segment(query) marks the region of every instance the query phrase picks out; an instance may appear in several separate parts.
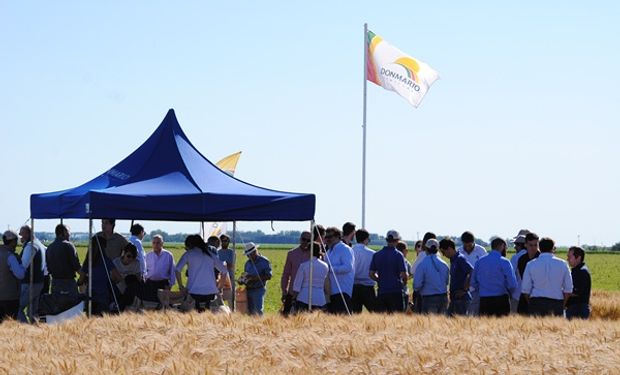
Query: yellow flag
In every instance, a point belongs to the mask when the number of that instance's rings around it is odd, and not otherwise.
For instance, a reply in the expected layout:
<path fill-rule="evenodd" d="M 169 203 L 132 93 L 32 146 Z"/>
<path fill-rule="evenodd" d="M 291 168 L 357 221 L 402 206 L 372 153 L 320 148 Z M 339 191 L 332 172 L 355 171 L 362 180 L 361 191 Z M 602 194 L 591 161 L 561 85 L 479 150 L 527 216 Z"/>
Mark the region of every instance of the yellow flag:
<path fill-rule="evenodd" d="M 234 176 L 235 170 L 241 154 L 242 152 L 240 151 L 227 156 L 216 163 L 216 166 L 231 176 Z M 206 237 L 211 236 L 219 236 L 227 232 L 227 227 L 226 223 L 222 222 L 214 222 L 210 223 L 206 223 L 205 231 Z"/>
<path fill-rule="evenodd" d="M 233 176 L 235 172 L 238 161 L 242 152 L 240 151 L 235 153 L 234 153 L 222 159 L 216 163 L 217 167 L 218 167 L 225 172 L 230 175 Z"/>

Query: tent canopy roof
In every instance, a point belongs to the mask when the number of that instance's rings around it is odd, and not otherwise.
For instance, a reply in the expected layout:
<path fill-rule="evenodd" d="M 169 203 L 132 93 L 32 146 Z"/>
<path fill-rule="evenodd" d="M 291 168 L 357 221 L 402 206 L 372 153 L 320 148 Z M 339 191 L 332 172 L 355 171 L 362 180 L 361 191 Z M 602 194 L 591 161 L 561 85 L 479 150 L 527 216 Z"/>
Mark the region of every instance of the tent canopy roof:
<path fill-rule="evenodd" d="M 314 219 L 316 195 L 278 191 L 255 186 L 237 179 L 223 172 L 202 155 L 192 144 L 182 130 L 176 118 L 174 110 L 170 109 L 159 127 L 142 145 L 122 161 L 99 176 L 77 187 L 61 191 L 31 195 L 31 218 L 105 218 L 182 221 L 269 221 L 274 220 L 297 221 Z"/>

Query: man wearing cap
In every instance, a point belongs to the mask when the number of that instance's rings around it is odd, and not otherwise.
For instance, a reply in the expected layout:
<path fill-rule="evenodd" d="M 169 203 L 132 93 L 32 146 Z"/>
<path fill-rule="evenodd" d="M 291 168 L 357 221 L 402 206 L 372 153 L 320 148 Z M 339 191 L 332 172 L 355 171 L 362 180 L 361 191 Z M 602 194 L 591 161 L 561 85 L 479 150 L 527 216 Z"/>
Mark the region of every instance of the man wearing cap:
<path fill-rule="evenodd" d="M 245 244 L 245 249 L 244 253 L 248 258 L 244 267 L 247 294 L 248 312 L 252 315 L 263 315 L 264 298 L 266 291 L 266 282 L 272 278 L 272 268 L 269 260 L 258 252 L 258 246 L 251 242 Z"/>
<path fill-rule="evenodd" d="M 219 238 L 220 239 L 221 247 L 218 251 L 218 257 L 220 261 L 225 262 L 229 277 L 231 281 L 230 288 L 224 287 L 222 291 L 223 299 L 227 302 L 230 309 L 234 312 L 234 307 L 235 285 L 234 281 L 235 279 L 235 274 L 236 254 L 234 249 L 229 248 L 230 244 L 230 237 L 226 234 L 221 234 Z"/>
<path fill-rule="evenodd" d="M 500 238 L 496 238 L 491 241 L 492 250 L 487 256 L 480 258 L 474 268 L 471 278 L 471 287 L 480 294 L 480 309 L 479 311 L 481 316 L 507 316 L 510 312 L 510 304 L 509 300 L 512 293 L 516 287 L 516 280 L 515 275 L 509 260 L 502 256 L 506 249 L 506 242 Z"/>
<path fill-rule="evenodd" d="M 0 323 L 7 318 L 17 319 L 17 310 L 19 307 L 19 281 L 24 278 L 25 271 L 15 253 L 17 246 L 17 233 L 11 230 L 7 230 L 2 236 L 2 245 L 0 245 Z"/>
<path fill-rule="evenodd" d="M 301 263 L 310 260 L 310 249 L 311 233 L 308 231 L 303 231 L 301 234 L 299 239 L 300 243 L 297 247 L 287 252 L 286 259 L 281 279 L 281 286 L 282 296 L 281 300 L 283 304 L 282 314 L 286 316 L 290 314 L 294 300 L 292 287 L 296 277 L 297 272 Z"/>
<path fill-rule="evenodd" d="M 76 274 L 81 268 L 77 252 L 73 244 L 69 242 L 70 236 L 70 228 L 63 224 L 58 224 L 55 229 L 56 238 L 48 247 L 46 251 L 46 264 L 50 275 L 52 279 L 51 286 L 52 294 L 56 295 L 60 294 L 75 298 L 79 297 L 75 278 Z"/>
<path fill-rule="evenodd" d="M 475 243 L 475 237 L 473 233 L 469 231 L 465 231 L 461 236 L 462 245 L 457 249 L 474 268 L 479 259 L 487 255 L 487 252 L 483 246 Z M 476 291 L 472 291 L 472 300 L 469 307 L 468 314 L 472 316 L 477 316 L 479 312 L 479 296 Z"/>
<path fill-rule="evenodd" d="M 515 254 L 511 257 L 510 261 L 514 271 L 517 282 L 517 286 L 511 297 L 510 302 L 511 313 L 517 313 L 518 305 L 521 293 L 521 286 L 522 280 L 521 275 L 518 270 L 518 264 L 519 260 L 523 255 L 527 253 L 525 245 L 525 237 L 530 231 L 526 229 L 521 229 L 518 234 L 513 240 L 515 249 Z"/>
<path fill-rule="evenodd" d="M 455 244 L 451 239 L 442 239 L 439 244 L 440 250 L 443 255 L 450 260 L 450 300 L 448 308 L 448 316 L 461 315 L 466 315 L 471 299 L 470 289 L 469 291 L 471 272 L 473 271 L 473 267 L 465 258 L 462 254 L 456 251 Z"/>
<path fill-rule="evenodd" d="M 355 313 L 361 313 L 363 306 L 367 311 L 371 312 L 375 311 L 377 303 L 377 298 L 375 292 L 375 286 L 376 282 L 370 277 L 370 265 L 375 253 L 376 252 L 367 247 L 370 240 L 370 235 L 368 231 L 364 229 L 358 229 L 355 234 L 357 243 L 353 246 L 352 251 L 355 259 L 354 266 L 354 282 L 351 301 L 351 310 Z"/>
<path fill-rule="evenodd" d="M 325 238 L 328 248 L 326 259 L 329 266 L 330 288 L 330 296 L 329 313 L 340 314 L 350 312 L 351 300 L 355 274 L 354 267 L 354 256 L 351 248 L 341 241 L 342 233 L 338 227 L 327 227 Z"/>
<path fill-rule="evenodd" d="M 45 257 L 46 247 L 37 239 L 32 234 L 32 230 L 27 224 L 20 228 L 19 234 L 23 247 L 20 257 L 22 262 L 22 265 L 25 269 L 25 276 L 21 281 L 20 303 L 19 307 L 18 316 L 19 321 L 24 323 L 29 322 L 33 323 L 38 310 L 39 301 L 39 297 L 42 291 L 44 283 Z M 31 289 L 31 272 L 32 274 L 32 292 Z M 27 317 L 23 310 L 27 309 Z M 31 270 L 32 263 L 34 266 Z"/>
<path fill-rule="evenodd" d="M 447 290 L 449 275 L 449 266 L 442 260 L 437 255 L 439 247 L 439 242 L 435 239 L 430 238 L 425 245 L 427 249 L 427 255 L 419 265 L 414 276 L 414 290 L 421 300 L 421 312 L 425 314 L 433 313 L 442 314 L 446 313 L 448 299 L 447 298 Z"/>
<path fill-rule="evenodd" d="M 545 237 L 540 240 L 539 244 L 541 255 L 527 264 L 523 277 L 522 288 L 522 293 L 528 301 L 528 314 L 531 316 L 562 316 L 564 312 L 564 307 L 565 303 L 573 291 L 573 283 L 570 271 L 567 262 L 555 256 L 555 243 L 551 238 Z"/>
<path fill-rule="evenodd" d="M 405 306 L 402 293 L 403 287 L 407 282 L 407 273 L 405 265 L 405 260 L 401 252 L 396 249 L 396 245 L 401 238 L 399 233 L 395 230 L 391 230 L 387 232 L 386 239 L 387 244 L 384 248 L 373 255 L 369 271 L 369 277 L 378 282 L 377 311 L 390 313 L 405 311 Z"/>

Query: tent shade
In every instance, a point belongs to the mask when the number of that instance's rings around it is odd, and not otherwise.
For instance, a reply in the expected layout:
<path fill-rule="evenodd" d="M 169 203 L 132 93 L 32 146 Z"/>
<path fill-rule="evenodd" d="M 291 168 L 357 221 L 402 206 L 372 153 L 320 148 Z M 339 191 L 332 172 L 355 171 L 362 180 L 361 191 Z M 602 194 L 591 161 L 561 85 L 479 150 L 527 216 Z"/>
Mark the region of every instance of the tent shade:
<path fill-rule="evenodd" d="M 104 218 L 181 221 L 298 221 L 313 220 L 315 211 L 315 194 L 283 192 L 259 187 L 234 178 L 218 168 L 202 155 L 191 143 L 182 130 L 172 108 L 155 132 L 137 149 L 122 161 L 99 176 L 75 188 L 54 192 L 31 195 L 31 217 L 36 219 L 65 218 Z"/>

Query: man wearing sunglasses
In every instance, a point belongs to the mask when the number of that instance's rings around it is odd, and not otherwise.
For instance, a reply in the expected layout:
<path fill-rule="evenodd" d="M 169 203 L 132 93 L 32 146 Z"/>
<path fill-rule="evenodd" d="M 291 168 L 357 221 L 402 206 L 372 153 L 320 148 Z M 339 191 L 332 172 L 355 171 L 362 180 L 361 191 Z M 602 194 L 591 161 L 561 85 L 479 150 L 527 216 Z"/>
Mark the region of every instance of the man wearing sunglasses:
<path fill-rule="evenodd" d="M 118 301 L 120 310 L 123 311 L 128 306 L 132 305 L 137 294 L 139 284 L 142 279 L 142 272 L 140 264 L 137 259 L 138 255 L 138 251 L 135 245 L 128 243 L 123 250 L 120 257 L 114 258 L 113 263 L 120 274 L 121 279 L 116 285 L 118 292 Z"/>
<path fill-rule="evenodd" d="M 283 304 L 282 314 L 286 316 L 290 314 L 294 299 L 292 287 L 300 264 L 310 259 L 310 249 L 309 245 L 311 240 L 311 233 L 308 231 L 303 231 L 300 236 L 299 242 L 300 240 L 299 246 L 289 251 L 288 251 L 281 279 L 281 284 L 282 296 L 281 300 Z"/>
<path fill-rule="evenodd" d="M 328 248 L 326 259 L 329 266 L 330 288 L 330 300 L 328 312 L 337 314 L 349 313 L 351 308 L 351 299 L 354 280 L 354 256 L 351 248 L 341 241 L 342 233 L 338 227 L 328 227 L 326 230 L 325 240 Z"/>

